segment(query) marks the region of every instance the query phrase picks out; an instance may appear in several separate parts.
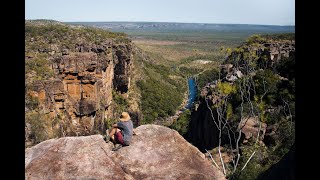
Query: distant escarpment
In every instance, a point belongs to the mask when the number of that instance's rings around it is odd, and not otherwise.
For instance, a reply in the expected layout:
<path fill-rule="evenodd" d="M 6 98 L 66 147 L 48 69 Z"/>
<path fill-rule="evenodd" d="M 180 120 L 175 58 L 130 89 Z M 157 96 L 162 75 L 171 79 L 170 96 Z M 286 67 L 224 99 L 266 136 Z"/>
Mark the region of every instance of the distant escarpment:
<path fill-rule="evenodd" d="M 101 135 L 96 135 L 76 137 L 67 137 L 47 140 L 25 150 L 25 176 L 27 180 L 40 179 L 200 179 L 221 180 L 225 179 L 224 175 L 215 167 L 210 162 L 200 151 L 185 140 L 175 131 L 165 127 L 156 125 L 142 125 L 135 129 L 137 135 L 133 136 L 131 145 L 123 147 L 117 151 L 111 151 L 112 147 L 112 142 L 105 143 Z"/>
<path fill-rule="evenodd" d="M 222 66 L 225 77 L 227 81 L 232 81 L 242 76 L 238 73 L 246 74 L 260 69 L 269 69 L 274 70 L 275 73 L 282 73 L 281 75 L 286 76 L 287 79 L 289 74 L 290 76 L 290 71 L 286 72 L 287 74 L 284 75 L 279 69 L 283 66 L 286 61 L 295 57 L 295 41 L 292 37 L 288 35 L 288 37 L 268 36 L 264 38 L 259 36 L 253 36 L 248 39 L 243 45 L 239 47 L 234 49 L 224 62 Z M 286 69 L 292 68 L 291 72 L 293 72 L 293 67 L 291 66 Z"/>
<path fill-rule="evenodd" d="M 295 59 L 295 42 L 291 35 L 283 36 L 253 36 L 246 41 L 243 45 L 236 48 L 229 52 L 229 56 L 220 67 L 220 70 L 211 75 L 217 79 L 207 83 L 201 90 L 199 96 L 199 100 L 191 111 L 190 120 L 188 131 L 185 136 L 187 140 L 204 152 L 211 150 L 219 157 L 220 153 L 225 164 L 224 168 L 229 172 L 231 177 L 235 179 L 256 179 L 259 174 L 281 159 L 283 155 L 289 151 L 295 140 L 295 75 L 294 71 Z M 251 155 L 253 157 L 244 171 L 240 170 L 248 160 Z M 197 79 L 205 78 L 200 75 Z M 216 161 L 222 160 L 217 157 Z"/>
<path fill-rule="evenodd" d="M 25 94 L 26 100 L 26 141 L 29 145 L 49 138 L 56 137 L 78 135 L 87 135 L 99 132 L 104 132 L 107 123 L 111 123 L 110 120 L 117 116 L 119 112 L 114 111 L 115 105 L 113 96 L 120 98 L 126 93 L 130 87 L 130 81 L 131 65 L 133 60 L 132 51 L 132 44 L 125 34 L 119 33 L 114 33 L 99 29 L 79 26 L 70 26 L 59 23 L 51 23 L 39 21 L 32 22 L 26 20 L 25 27 L 25 52 L 26 74 Z"/>

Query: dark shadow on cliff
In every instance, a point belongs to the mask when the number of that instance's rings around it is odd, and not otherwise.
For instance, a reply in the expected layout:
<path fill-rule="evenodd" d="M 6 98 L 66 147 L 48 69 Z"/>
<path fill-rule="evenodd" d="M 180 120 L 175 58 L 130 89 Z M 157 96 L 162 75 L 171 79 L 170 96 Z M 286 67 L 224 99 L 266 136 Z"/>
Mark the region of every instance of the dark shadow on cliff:
<path fill-rule="evenodd" d="M 295 164 L 295 142 L 291 147 L 288 153 L 284 155 L 282 159 L 277 163 L 273 165 L 267 170 L 259 175 L 257 179 L 260 180 L 294 180 L 295 178 L 295 169 L 296 171 Z"/>
<path fill-rule="evenodd" d="M 219 130 L 214 122 L 210 111 L 208 108 L 204 99 L 202 99 L 197 110 L 193 109 L 191 114 L 191 118 L 188 131 L 184 137 L 186 140 L 195 146 L 202 152 L 206 152 L 205 149 L 209 150 L 219 146 Z M 229 140 L 228 137 L 223 134 L 222 135 L 221 145 L 228 144 L 229 144 Z M 213 115 L 215 119 L 217 119 L 217 115 L 215 110 L 213 110 Z M 212 105 L 209 100 L 209 106 L 213 106 Z M 241 136 L 242 138 L 245 136 Z M 242 140 L 239 141 L 242 142 Z"/>

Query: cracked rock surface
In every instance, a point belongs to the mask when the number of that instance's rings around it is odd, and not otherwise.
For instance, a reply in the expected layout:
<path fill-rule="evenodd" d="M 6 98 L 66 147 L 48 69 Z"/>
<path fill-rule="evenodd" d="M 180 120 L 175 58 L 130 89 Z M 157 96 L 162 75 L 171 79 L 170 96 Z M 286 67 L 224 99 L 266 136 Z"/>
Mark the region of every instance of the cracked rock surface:
<path fill-rule="evenodd" d="M 143 125 L 134 129 L 137 135 L 133 136 L 132 143 L 128 146 L 123 147 L 115 152 L 111 150 L 114 144 L 104 142 L 102 135 L 97 135 L 73 137 L 67 137 L 56 139 L 50 139 L 30 148 L 27 148 L 25 152 L 25 175 L 26 179 L 118 179 L 225 179 L 221 171 L 214 167 L 210 161 L 195 147 L 189 143 L 180 135 L 176 131 L 163 126 L 155 125 Z"/>

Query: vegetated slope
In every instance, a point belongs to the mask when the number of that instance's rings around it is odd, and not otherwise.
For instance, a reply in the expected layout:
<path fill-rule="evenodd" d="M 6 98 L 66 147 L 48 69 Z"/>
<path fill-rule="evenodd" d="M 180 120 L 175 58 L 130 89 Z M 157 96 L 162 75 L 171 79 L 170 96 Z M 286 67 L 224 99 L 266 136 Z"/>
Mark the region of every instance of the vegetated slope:
<path fill-rule="evenodd" d="M 170 122 L 167 123 L 163 121 L 166 117 L 174 115 L 177 111 L 182 108 L 183 99 L 186 100 L 187 96 L 187 78 L 208 71 L 213 68 L 217 67 L 217 63 L 222 53 L 216 48 L 212 52 L 208 47 L 207 43 L 187 41 L 189 42 L 186 42 L 159 40 L 145 40 L 133 41 L 136 46 L 134 53 L 136 52 L 134 56 L 136 60 L 135 63 L 139 63 L 135 67 L 140 71 L 137 83 L 137 89 L 141 94 L 141 110 L 143 113 L 143 123 L 151 123 L 156 120 L 162 124 L 170 125 Z"/>
<path fill-rule="evenodd" d="M 187 84 L 187 80 L 180 74 L 174 69 L 154 62 L 158 60 L 151 57 L 145 52 L 139 48 L 140 47 L 135 46 L 134 55 L 135 61 L 134 65 L 137 76 L 133 78 L 133 84 L 134 89 L 138 92 L 140 99 L 139 105 L 141 109 L 141 118 L 139 124 L 144 124 L 153 123 L 157 119 L 163 119 L 169 116 L 174 114 L 178 109 L 182 102 L 184 97 L 183 96 L 186 91 Z"/>
<path fill-rule="evenodd" d="M 25 90 L 26 144 L 30 145 L 37 143 L 49 138 L 65 136 L 85 135 L 97 133 L 104 133 L 105 129 L 112 123 L 113 119 L 118 118 L 121 112 L 127 105 L 126 101 L 123 95 L 127 93 L 130 86 L 130 76 L 132 60 L 132 47 L 131 40 L 123 33 L 114 33 L 100 29 L 80 26 L 70 26 L 59 22 L 47 20 L 25 21 L 25 67 L 26 73 Z"/>
<path fill-rule="evenodd" d="M 295 73 L 294 69 L 295 61 L 295 47 L 294 34 L 282 34 L 278 35 L 273 35 L 253 36 L 240 46 L 232 50 L 219 71 L 213 71 L 209 78 L 199 75 L 198 80 L 203 81 L 204 86 L 201 90 L 198 103 L 187 117 L 176 121 L 190 121 L 189 123 L 181 122 L 178 128 L 182 129 L 187 126 L 187 132 L 183 131 L 186 139 L 202 151 L 209 150 L 222 169 L 225 168 L 228 176 L 232 179 L 256 179 L 260 173 L 264 171 L 277 162 L 286 154 L 294 143 L 295 139 Z M 220 154 L 221 152 L 224 162 L 224 167 L 220 162 Z M 246 163 L 252 155 L 250 162 Z M 217 150 L 220 146 L 220 152 Z M 246 165 L 242 172 L 241 170 Z"/>

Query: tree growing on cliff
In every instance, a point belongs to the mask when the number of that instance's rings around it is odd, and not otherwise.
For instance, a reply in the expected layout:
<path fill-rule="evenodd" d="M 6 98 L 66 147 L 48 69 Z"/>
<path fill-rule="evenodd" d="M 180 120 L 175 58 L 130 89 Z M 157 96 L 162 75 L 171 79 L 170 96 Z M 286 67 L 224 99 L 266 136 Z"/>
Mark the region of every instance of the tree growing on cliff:
<path fill-rule="evenodd" d="M 228 63 L 233 63 L 235 69 L 239 69 L 245 72 L 244 76 L 232 82 L 226 82 L 222 85 L 221 80 L 218 78 L 215 88 L 211 90 L 205 98 L 207 106 L 211 113 L 212 118 L 219 132 L 219 143 L 218 145 L 221 164 L 224 174 L 230 176 L 230 179 L 254 179 L 262 172 L 280 159 L 288 150 L 294 142 L 294 112 L 294 75 L 292 67 L 293 61 L 289 63 L 285 57 L 283 62 L 278 64 L 278 68 L 272 68 L 266 67 L 257 71 L 257 59 L 261 58 L 255 53 L 250 52 L 250 46 L 254 43 L 265 43 L 267 39 L 256 36 L 246 42 L 246 46 L 237 48 L 229 57 Z M 257 117 L 259 123 L 257 135 L 252 138 L 245 145 L 240 141 L 242 134 L 242 124 L 247 121 L 248 117 Z M 277 135 L 273 137 L 276 142 L 271 145 L 265 146 L 261 139 L 262 133 L 260 133 L 261 127 L 261 122 L 273 123 L 273 125 L 277 125 L 281 124 L 279 129 L 275 131 Z M 220 148 L 223 135 L 227 137 L 225 147 L 231 148 L 231 152 L 234 152 L 232 166 L 226 166 L 221 155 Z M 280 76 L 288 73 L 291 75 L 289 80 Z M 213 99 L 215 105 L 210 107 L 208 101 Z M 229 93 L 233 92 L 231 86 L 235 86 L 235 93 Z M 219 98 L 211 98 L 216 95 Z M 229 173 L 225 172 L 229 167 Z M 271 117 L 276 118 L 271 120 Z"/>

